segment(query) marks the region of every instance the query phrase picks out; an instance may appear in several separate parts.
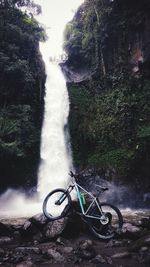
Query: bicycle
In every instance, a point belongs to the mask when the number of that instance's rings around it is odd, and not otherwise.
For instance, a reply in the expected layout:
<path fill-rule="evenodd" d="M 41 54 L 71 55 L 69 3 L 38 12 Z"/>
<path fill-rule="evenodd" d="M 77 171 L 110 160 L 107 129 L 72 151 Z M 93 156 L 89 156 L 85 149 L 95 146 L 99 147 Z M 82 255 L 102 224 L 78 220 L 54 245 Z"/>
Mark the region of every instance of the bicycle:
<path fill-rule="evenodd" d="M 61 188 L 56 189 L 52 191 L 48 194 L 44 200 L 43 205 L 43 212 L 46 217 L 50 220 L 56 220 L 65 217 L 68 213 L 71 207 L 72 199 L 70 193 L 75 189 L 79 201 L 80 211 L 81 216 L 87 224 L 92 233 L 97 237 L 103 239 L 110 239 L 115 236 L 115 234 L 119 233 L 123 225 L 123 218 L 121 213 L 119 209 L 113 205 L 106 202 L 100 202 L 98 196 L 93 195 L 92 193 L 87 191 L 87 190 L 77 183 L 77 175 L 70 171 L 70 175 L 72 178 L 72 183 L 68 186 L 66 190 Z M 96 185 L 100 189 L 100 193 L 105 192 L 109 188 Z M 90 202 L 88 202 L 90 197 Z"/>

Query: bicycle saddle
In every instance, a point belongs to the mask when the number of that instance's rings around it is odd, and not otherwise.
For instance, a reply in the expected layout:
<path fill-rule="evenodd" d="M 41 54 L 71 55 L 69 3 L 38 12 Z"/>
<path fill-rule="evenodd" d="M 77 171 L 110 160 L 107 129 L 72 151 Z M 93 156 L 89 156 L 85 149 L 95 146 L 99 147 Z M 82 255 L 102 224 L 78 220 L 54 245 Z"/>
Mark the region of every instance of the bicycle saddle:
<path fill-rule="evenodd" d="M 106 191 L 110 188 L 99 186 L 101 185 L 94 184 L 101 189 L 102 191 Z"/>

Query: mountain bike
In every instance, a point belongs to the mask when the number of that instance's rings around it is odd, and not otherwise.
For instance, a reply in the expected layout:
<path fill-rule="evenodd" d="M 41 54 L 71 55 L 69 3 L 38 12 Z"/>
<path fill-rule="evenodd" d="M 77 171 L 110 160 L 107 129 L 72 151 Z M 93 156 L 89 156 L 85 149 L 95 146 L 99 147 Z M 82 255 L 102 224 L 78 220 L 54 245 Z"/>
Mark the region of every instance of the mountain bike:
<path fill-rule="evenodd" d="M 99 193 L 97 196 L 88 191 L 83 187 L 77 183 L 78 175 L 76 175 L 72 172 L 70 172 L 70 176 L 72 177 L 72 181 L 69 186 L 65 189 L 59 188 L 52 191 L 48 194 L 44 200 L 43 205 L 43 212 L 46 217 L 50 220 L 57 220 L 66 216 L 70 210 L 72 201 L 71 194 L 72 191 L 75 190 L 77 197 L 79 201 L 80 210 L 80 214 L 83 219 L 87 224 L 92 233 L 97 237 L 103 239 L 110 239 L 114 237 L 118 233 L 119 233 L 123 225 L 123 218 L 121 213 L 119 209 L 113 205 L 106 202 L 100 202 L 98 196 L 100 194 L 108 189 L 107 187 L 103 187 L 99 185 L 95 185 L 98 187 Z"/>

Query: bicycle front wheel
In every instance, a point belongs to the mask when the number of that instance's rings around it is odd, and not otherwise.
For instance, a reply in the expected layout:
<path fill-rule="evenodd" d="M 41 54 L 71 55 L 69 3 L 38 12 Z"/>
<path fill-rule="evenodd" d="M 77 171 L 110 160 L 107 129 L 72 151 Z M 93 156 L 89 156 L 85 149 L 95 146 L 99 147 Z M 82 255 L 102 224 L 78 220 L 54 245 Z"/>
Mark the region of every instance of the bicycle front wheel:
<path fill-rule="evenodd" d="M 44 200 L 43 205 L 43 212 L 46 217 L 51 220 L 55 220 L 59 219 L 63 217 L 68 213 L 71 203 L 71 198 L 69 192 L 65 190 L 60 188 L 61 189 L 56 189 L 52 191 L 48 194 Z"/>
<path fill-rule="evenodd" d="M 123 225 L 123 218 L 121 213 L 119 209 L 116 207 L 110 204 L 106 203 L 99 203 L 100 211 L 97 206 L 94 207 L 90 215 L 97 218 L 88 218 L 88 222 L 89 228 L 93 234 L 97 237 L 101 239 L 110 239 L 114 237 L 116 235 L 115 234 L 119 233 Z"/>

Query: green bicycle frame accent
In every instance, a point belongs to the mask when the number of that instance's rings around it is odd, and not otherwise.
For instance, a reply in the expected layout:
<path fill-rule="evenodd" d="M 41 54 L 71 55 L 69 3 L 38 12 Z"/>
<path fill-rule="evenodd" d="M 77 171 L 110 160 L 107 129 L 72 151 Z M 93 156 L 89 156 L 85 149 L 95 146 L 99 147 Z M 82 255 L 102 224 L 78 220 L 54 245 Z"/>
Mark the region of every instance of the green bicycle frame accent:
<path fill-rule="evenodd" d="M 83 214 L 84 212 L 84 210 L 82 198 L 81 194 L 78 188 L 79 187 L 75 185 L 76 190 L 79 201 L 82 212 Z"/>

